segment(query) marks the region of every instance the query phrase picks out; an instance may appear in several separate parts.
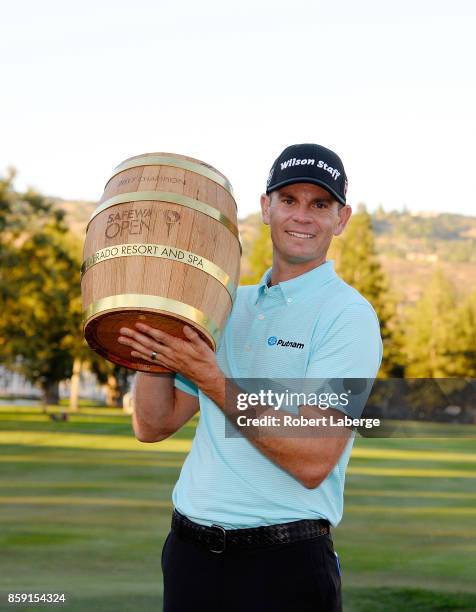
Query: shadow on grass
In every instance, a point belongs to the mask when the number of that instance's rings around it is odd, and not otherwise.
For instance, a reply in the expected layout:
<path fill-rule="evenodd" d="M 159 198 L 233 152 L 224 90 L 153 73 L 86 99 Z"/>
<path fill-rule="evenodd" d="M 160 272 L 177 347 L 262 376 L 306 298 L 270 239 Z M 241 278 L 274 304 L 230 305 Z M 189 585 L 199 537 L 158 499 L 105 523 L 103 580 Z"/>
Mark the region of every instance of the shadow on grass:
<path fill-rule="evenodd" d="M 358 588 L 352 587 L 344 590 L 344 612 L 399 612 L 403 610 L 407 612 L 474 612 L 476 608 L 476 595 L 437 592 L 418 589 L 375 588 Z"/>

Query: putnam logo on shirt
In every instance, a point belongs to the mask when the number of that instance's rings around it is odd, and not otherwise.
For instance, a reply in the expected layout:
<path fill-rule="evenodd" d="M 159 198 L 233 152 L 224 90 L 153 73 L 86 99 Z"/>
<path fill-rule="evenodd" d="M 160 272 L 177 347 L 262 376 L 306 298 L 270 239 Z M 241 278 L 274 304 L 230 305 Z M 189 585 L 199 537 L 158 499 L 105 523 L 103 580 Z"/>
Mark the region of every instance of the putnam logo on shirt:
<path fill-rule="evenodd" d="M 289 340 L 279 339 L 275 336 L 269 336 L 266 343 L 270 346 L 278 346 L 285 347 L 303 349 L 305 344 Z"/>

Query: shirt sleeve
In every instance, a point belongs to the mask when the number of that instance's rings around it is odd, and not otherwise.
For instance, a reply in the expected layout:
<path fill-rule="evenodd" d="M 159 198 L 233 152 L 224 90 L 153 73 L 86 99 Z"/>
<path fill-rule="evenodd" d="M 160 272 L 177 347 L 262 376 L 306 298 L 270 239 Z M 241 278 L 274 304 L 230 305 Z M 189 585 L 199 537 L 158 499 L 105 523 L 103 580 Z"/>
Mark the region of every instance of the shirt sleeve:
<path fill-rule="evenodd" d="M 367 304 L 356 303 L 348 306 L 331 322 L 320 338 L 318 333 L 313 340 L 310 359 L 307 370 L 306 377 L 311 378 L 330 378 L 334 377 L 365 378 L 375 378 L 379 370 L 382 358 L 382 344 L 378 319 L 373 309 Z"/>
<path fill-rule="evenodd" d="M 198 397 L 198 390 L 197 386 L 181 375 L 177 373 L 175 376 L 174 383 L 175 387 L 184 392 L 196 397 Z"/>
<path fill-rule="evenodd" d="M 319 388 L 338 395 L 344 393 L 348 395 L 348 403 L 345 408 L 340 405 L 333 406 L 338 410 L 342 410 L 352 417 L 360 417 L 364 408 L 380 366 L 383 352 L 378 319 L 372 307 L 366 303 L 356 303 L 347 306 L 330 322 L 322 333 L 317 333 L 312 343 L 311 352 L 305 379 L 315 379 Z"/>

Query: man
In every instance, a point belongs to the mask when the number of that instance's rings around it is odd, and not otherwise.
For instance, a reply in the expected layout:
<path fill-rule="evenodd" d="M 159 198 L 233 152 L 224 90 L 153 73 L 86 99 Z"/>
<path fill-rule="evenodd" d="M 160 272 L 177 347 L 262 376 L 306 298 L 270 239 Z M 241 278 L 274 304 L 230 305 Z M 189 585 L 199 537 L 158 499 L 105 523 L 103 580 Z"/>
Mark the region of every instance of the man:
<path fill-rule="evenodd" d="M 173 492 L 174 512 L 171 530 L 162 553 L 165 611 L 210 610 L 276 612 L 332 611 L 342 610 L 340 572 L 330 533 L 330 525 L 336 526 L 342 517 L 344 476 L 353 441 L 353 431 L 344 425 L 334 427 L 333 435 L 323 435 L 325 427 L 314 427 L 314 433 L 304 436 L 281 436 L 277 427 L 266 435 L 256 435 L 257 427 L 241 428 L 238 436 L 226 435 L 225 420 L 236 424 L 240 413 L 235 402 L 226 399 L 226 378 L 233 378 L 231 397 L 240 390 L 240 379 L 374 379 L 383 356 L 378 321 L 370 304 L 355 290 L 338 278 L 326 256 L 332 237 L 341 234 L 352 213 L 346 202 L 347 178 L 340 158 L 329 149 L 311 143 L 287 147 L 274 163 L 261 202 L 263 222 L 270 226 L 273 246 L 273 264 L 258 285 L 241 287 L 224 331 L 216 356 L 190 327 L 184 326 L 185 341 L 138 323 L 135 330 L 122 329 L 120 341 L 130 346 L 133 356 L 160 362 L 178 375 L 137 375 L 133 424 L 137 439 L 152 443 L 172 435 L 200 409 L 200 417 L 192 447 Z M 255 416 L 272 415 L 284 418 L 271 404 L 258 408 Z M 316 414 L 316 407 L 300 406 L 300 414 L 309 417 Z M 329 415 L 344 416 L 342 407 L 327 409 Z"/>

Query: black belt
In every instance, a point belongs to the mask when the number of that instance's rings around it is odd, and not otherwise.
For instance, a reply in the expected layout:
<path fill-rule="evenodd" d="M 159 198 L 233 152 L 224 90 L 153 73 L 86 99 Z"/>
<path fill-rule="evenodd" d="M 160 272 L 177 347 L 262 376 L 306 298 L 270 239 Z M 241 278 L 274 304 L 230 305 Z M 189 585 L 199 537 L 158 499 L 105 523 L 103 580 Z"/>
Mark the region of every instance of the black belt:
<path fill-rule="evenodd" d="M 246 549 L 269 546 L 276 544 L 285 544 L 313 538 L 330 533 L 330 523 L 323 519 L 305 519 L 293 522 L 252 528 L 225 530 L 222 526 L 214 524 L 210 527 L 204 526 L 191 521 L 174 509 L 172 517 L 172 530 L 179 535 L 202 544 L 212 552 L 217 553 L 223 553 L 225 548 Z"/>

